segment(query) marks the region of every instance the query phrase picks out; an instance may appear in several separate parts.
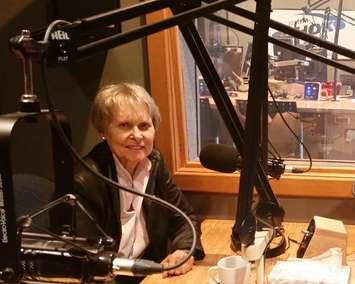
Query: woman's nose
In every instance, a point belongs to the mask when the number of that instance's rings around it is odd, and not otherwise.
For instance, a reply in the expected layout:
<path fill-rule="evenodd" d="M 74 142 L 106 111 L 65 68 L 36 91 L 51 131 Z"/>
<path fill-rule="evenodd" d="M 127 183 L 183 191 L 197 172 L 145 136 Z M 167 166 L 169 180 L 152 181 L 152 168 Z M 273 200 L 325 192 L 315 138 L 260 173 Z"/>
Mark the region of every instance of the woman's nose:
<path fill-rule="evenodd" d="M 132 130 L 132 135 L 134 139 L 142 139 L 143 137 L 142 132 L 137 128 L 139 127 L 134 127 Z"/>

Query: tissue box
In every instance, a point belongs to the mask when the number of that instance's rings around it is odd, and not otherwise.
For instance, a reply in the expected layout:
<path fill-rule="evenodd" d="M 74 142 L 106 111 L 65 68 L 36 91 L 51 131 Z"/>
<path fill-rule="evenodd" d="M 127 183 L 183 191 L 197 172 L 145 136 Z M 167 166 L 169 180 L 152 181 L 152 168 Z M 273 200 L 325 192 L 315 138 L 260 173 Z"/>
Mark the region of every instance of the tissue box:
<path fill-rule="evenodd" d="M 348 284 L 350 280 L 350 266 L 337 265 L 326 263 L 320 261 L 306 260 L 303 259 L 302 261 L 278 261 L 269 274 L 267 278 L 269 284 L 277 284 L 286 283 L 290 284 L 294 283 L 301 284 Z"/>

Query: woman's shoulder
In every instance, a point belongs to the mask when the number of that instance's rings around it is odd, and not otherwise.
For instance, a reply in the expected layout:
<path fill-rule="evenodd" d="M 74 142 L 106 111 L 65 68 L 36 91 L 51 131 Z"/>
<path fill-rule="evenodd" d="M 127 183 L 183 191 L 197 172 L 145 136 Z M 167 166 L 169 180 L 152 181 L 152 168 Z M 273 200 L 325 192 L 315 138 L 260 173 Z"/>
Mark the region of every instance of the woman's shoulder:
<path fill-rule="evenodd" d="M 99 157 L 106 156 L 110 154 L 111 154 L 111 152 L 108 145 L 106 141 L 102 141 L 100 142 L 94 146 L 91 150 L 87 155 L 87 157 L 95 158 L 98 159 Z"/>
<path fill-rule="evenodd" d="M 106 141 L 102 141 L 94 146 L 90 152 L 86 155 L 84 159 L 92 159 L 99 167 L 100 168 L 105 165 L 109 163 L 113 163 L 113 160 L 112 153 Z"/>
<path fill-rule="evenodd" d="M 167 171 L 166 163 L 162 154 L 158 149 L 153 149 L 153 150 L 148 157 L 152 164 L 152 172 L 155 172 L 157 176 L 158 175 L 162 175 L 165 172 Z"/>

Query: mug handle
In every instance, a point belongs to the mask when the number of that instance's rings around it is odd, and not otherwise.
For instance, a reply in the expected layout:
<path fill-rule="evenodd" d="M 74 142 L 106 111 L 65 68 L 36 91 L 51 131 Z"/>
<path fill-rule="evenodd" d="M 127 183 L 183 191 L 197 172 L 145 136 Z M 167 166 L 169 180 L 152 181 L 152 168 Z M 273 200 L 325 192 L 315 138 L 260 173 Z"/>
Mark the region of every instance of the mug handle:
<path fill-rule="evenodd" d="M 208 270 L 208 284 L 218 284 L 220 283 L 218 275 L 218 266 L 211 266 Z"/>

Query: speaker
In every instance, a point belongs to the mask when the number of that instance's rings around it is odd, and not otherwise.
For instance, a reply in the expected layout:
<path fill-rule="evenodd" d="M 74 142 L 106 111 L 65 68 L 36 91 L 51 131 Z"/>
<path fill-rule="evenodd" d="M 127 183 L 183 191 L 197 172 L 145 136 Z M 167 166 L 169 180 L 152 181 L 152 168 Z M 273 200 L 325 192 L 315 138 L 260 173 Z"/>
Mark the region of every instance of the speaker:
<path fill-rule="evenodd" d="M 297 253 L 297 257 L 302 258 L 310 258 L 321 254 L 331 248 L 338 247 L 342 250 L 342 254 L 343 258 L 342 261 L 344 266 L 346 263 L 347 237 L 347 232 L 345 227 L 342 221 L 318 216 L 314 216 L 310 222 L 299 247 Z"/>

